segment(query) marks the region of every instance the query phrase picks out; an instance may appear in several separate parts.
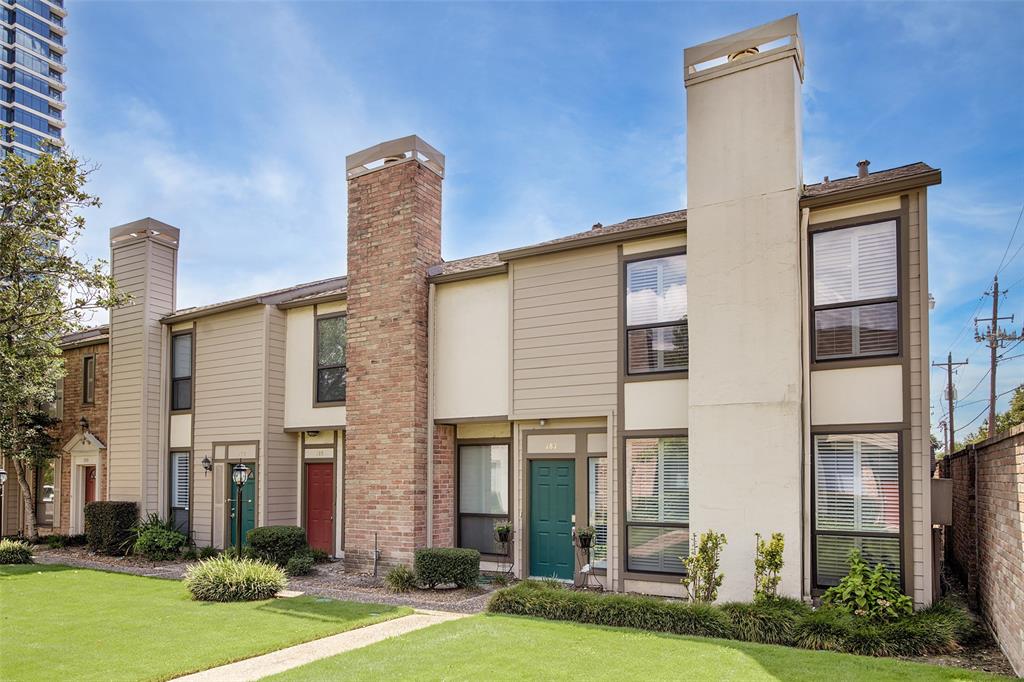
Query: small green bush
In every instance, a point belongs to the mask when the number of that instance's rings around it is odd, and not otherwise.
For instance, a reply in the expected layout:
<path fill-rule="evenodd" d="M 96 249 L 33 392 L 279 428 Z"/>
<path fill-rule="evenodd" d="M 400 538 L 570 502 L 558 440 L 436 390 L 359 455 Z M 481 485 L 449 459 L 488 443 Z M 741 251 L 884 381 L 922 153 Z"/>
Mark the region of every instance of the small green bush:
<path fill-rule="evenodd" d="M 315 564 L 321 564 L 330 562 L 330 555 L 324 550 L 317 548 L 308 548 L 307 553 L 313 560 Z"/>
<path fill-rule="evenodd" d="M 33 563 L 32 552 L 31 547 L 23 541 L 4 538 L 0 542 L 0 564 L 28 564 Z"/>
<path fill-rule="evenodd" d="M 189 547 L 181 552 L 180 558 L 185 561 L 196 561 L 199 557 L 199 552 L 194 548 Z"/>
<path fill-rule="evenodd" d="M 847 634 L 853 629 L 853 618 L 847 613 L 838 609 L 826 608 L 820 608 L 801 619 L 794 632 L 794 642 L 797 647 L 814 650 L 844 651 Z"/>
<path fill-rule="evenodd" d="M 247 559 L 235 560 L 222 556 L 193 564 L 187 569 L 184 583 L 194 600 L 216 602 L 253 601 L 270 599 L 287 586 L 286 574 L 277 566 L 263 561 Z"/>
<path fill-rule="evenodd" d="M 969 645 L 976 644 L 987 639 L 988 635 L 986 630 L 967 609 L 965 602 L 958 596 L 948 595 L 917 614 L 923 618 L 940 620 L 946 622 L 952 630 L 955 640 L 962 645 Z"/>
<path fill-rule="evenodd" d="M 164 561 L 178 559 L 187 542 L 187 537 L 178 531 L 170 530 L 162 527 L 154 526 L 142 530 L 138 535 L 131 550 L 136 554 L 153 561 Z"/>
<path fill-rule="evenodd" d="M 218 556 L 219 552 L 215 547 L 211 546 L 204 546 L 198 550 L 198 555 L 200 559 L 209 559 Z"/>
<path fill-rule="evenodd" d="M 84 534 L 74 534 L 66 536 L 66 546 L 83 546 L 87 544 L 87 536 Z"/>
<path fill-rule="evenodd" d="M 441 585 L 453 583 L 459 587 L 469 587 L 475 585 L 479 579 L 480 553 L 474 549 L 448 548 L 428 548 L 416 550 L 414 557 L 414 570 L 419 584 L 431 588 Z"/>
<path fill-rule="evenodd" d="M 760 534 L 756 532 L 755 577 L 754 597 L 755 601 L 776 599 L 778 585 L 781 579 L 781 571 L 783 567 L 784 535 L 778 531 L 771 535 L 770 541 L 765 541 Z"/>
<path fill-rule="evenodd" d="M 822 597 L 822 604 L 846 611 L 858 617 L 863 617 L 875 622 L 890 622 L 913 613 L 913 601 L 901 592 L 897 577 L 880 563 L 871 569 L 863 560 L 859 551 L 855 549 L 850 552 L 848 574 L 835 586 L 828 589 Z"/>
<path fill-rule="evenodd" d="M 290 576 L 301 576 L 308 575 L 313 572 L 314 560 L 310 554 L 306 553 L 300 553 L 292 556 L 288 561 L 285 568 L 286 573 Z"/>
<path fill-rule="evenodd" d="M 51 549 L 63 549 L 67 544 L 67 536 L 55 533 L 47 536 L 45 540 L 47 547 Z"/>
<path fill-rule="evenodd" d="M 131 529 L 135 526 L 138 516 L 137 503 L 120 501 L 96 501 L 87 503 L 84 508 L 85 525 L 88 544 L 92 550 L 104 554 L 114 555 L 120 553 L 131 536 Z"/>
<path fill-rule="evenodd" d="M 294 526 L 265 526 L 255 528 L 249 531 L 246 536 L 247 545 L 251 552 L 253 558 L 260 559 L 285 567 L 294 555 L 308 550 L 305 532 L 302 528 Z"/>
<path fill-rule="evenodd" d="M 783 599 L 764 599 L 751 603 L 728 603 L 721 606 L 722 611 L 727 615 L 733 627 L 735 637 L 740 640 L 759 643 L 791 645 L 795 639 L 798 627 L 802 619 L 810 612 L 810 608 L 797 600 Z"/>
<path fill-rule="evenodd" d="M 384 581 L 386 586 L 389 591 L 397 593 L 407 592 L 413 589 L 417 586 L 416 575 L 411 569 L 404 565 L 399 565 L 392 568 L 385 574 Z"/>
<path fill-rule="evenodd" d="M 725 535 L 709 530 L 699 535 L 697 550 L 681 560 L 683 562 L 686 574 L 680 581 L 683 586 L 690 601 L 694 603 L 712 604 L 717 598 L 718 590 L 725 576 L 719 572 L 721 550 L 727 543 Z"/>

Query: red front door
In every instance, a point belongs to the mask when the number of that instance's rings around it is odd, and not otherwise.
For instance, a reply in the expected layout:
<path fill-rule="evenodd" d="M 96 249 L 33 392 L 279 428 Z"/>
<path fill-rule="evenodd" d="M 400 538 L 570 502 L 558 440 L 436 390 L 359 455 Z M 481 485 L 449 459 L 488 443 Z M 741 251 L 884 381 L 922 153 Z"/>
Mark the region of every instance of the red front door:
<path fill-rule="evenodd" d="M 96 466 L 84 466 L 85 486 L 85 503 L 96 501 Z"/>
<path fill-rule="evenodd" d="M 333 545 L 334 467 L 333 463 L 306 463 L 306 529 L 308 542 L 311 547 L 323 550 L 329 554 L 333 554 Z"/>

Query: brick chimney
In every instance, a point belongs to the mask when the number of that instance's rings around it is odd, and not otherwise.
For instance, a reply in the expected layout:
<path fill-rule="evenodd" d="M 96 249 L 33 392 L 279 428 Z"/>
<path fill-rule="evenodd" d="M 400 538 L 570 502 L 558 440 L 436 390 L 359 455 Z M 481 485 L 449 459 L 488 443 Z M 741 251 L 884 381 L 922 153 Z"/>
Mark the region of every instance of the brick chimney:
<path fill-rule="evenodd" d="M 415 549 L 427 546 L 427 331 L 428 297 L 427 268 L 441 260 L 441 190 L 445 157 L 415 135 L 380 144 L 347 157 L 348 197 L 348 270 L 347 423 L 344 447 L 344 512 L 346 569 L 364 570 L 372 566 L 375 532 L 382 565 L 410 563 Z"/>

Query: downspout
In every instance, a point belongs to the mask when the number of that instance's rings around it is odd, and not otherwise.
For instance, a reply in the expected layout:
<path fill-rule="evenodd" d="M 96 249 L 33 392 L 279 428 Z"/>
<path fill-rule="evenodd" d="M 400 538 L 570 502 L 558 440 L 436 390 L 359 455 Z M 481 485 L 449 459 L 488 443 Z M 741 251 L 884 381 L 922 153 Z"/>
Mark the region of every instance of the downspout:
<path fill-rule="evenodd" d="M 807 525 L 814 510 L 810 509 L 807 486 L 808 449 L 811 445 L 810 427 L 811 423 L 810 407 L 810 318 L 808 312 L 809 273 L 808 268 L 808 242 L 809 208 L 803 208 L 801 212 L 800 233 L 800 286 L 801 326 L 801 381 L 802 385 L 801 408 L 801 429 L 802 441 L 800 471 L 801 509 L 800 538 L 800 581 L 802 594 L 810 595 L 810 585 L 808 581 L 807 568 L 810 555 Z"/>
<path fill-rule="evenodd" d="M 428 354 L 427 363 L 427 459 L 426 540 L 426 547 L 433 547 L 433 510 L 434 480 L 434 407 L 434 372 L 435 306 L 436 284 L 430 283 L 428 293 L 427 346 Z"/>

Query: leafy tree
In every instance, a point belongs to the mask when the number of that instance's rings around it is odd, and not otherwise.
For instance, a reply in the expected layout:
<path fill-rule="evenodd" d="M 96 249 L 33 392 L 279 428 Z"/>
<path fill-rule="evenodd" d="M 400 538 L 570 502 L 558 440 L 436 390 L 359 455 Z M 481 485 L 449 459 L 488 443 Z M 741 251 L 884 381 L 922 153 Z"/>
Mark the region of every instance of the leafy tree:
<path fill-rule="evenodd" d="M 118 292 L 102 261 L 90 262 L 80 259 L 74 248 L 86 224 L 79 210 L 100 205 L 98 199 L 83 190 L 89 171 L 80 160 L 61 148 L 54 148 L 34 162 L 9 153 L 0 162 L 0 454 L 13 468 L 24 504 L 27 536 L 38 538 L 35 495 L 29 483 L 28 472 L 56 456 L 52 433 L 54 420 L 45 414 L 46 407 L 53 402 L 56 383 L 64 374 L 60 337 L 80 329 L 93 311 L 129 302 Z"/>

